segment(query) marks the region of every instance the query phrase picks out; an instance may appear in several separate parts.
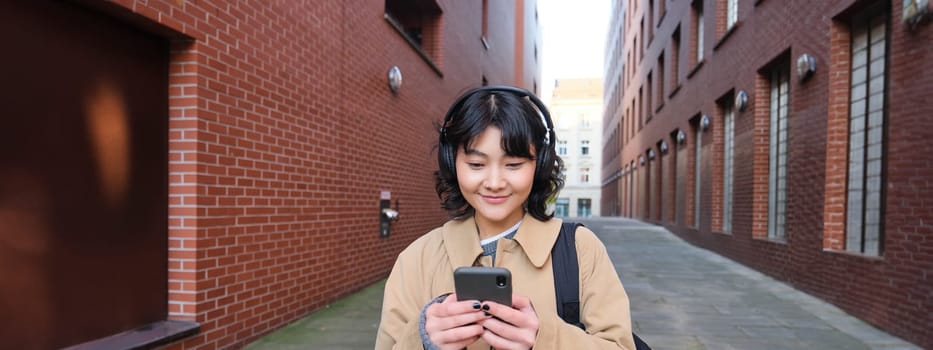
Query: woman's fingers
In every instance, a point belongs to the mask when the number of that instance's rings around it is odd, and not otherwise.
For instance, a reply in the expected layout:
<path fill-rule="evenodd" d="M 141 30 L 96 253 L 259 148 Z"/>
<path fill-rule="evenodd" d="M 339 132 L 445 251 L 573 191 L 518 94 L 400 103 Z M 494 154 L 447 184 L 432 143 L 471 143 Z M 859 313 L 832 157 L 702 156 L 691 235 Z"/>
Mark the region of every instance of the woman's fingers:
<path fill-rule="evenodd" d="M 426 320 L 425 329 L 431 341 L 442 349 L 459 349 L 473 343 L 480 337 L 484 330 L 477 322 L 483 320 L 485 316 L 478 301 L 457 301 L 455 295 L 450 295 L 443 302 L 429 306 L 425 313 Z"/>
<path fill-rule="evenodd" d="M 443 349 L 459 349 L 464 348 L 476 341 L 482 335 L 484 331 L 483 327 L 477 324 L 470 324 L 472 325 L 462 326 L 438 332 L 430 336 L 432 342 L 436 345 Z"/>
<path fill-rule="evenodd" d="M 528 298 L 518 294 L 513 294 L 512 299 L 513 303 L 512 307 L 507 306 L 493 302 L 487 302 L 483 303 L 482 309 L 494 316 L 505 322 L 520 328 L 532 328 L 536 330 L 538 327 L 538 318 L 530 301 Z"/>
<path fill-rule="evenodd" d="M 479 322 L 488 332 L 483 333 L 483 338 L 495 348 L 506 349 L 528 349 L 532 347 L 536 338 L 539 324 L 539 320 L 529 299 L 521 295 L 513 294 L 513 303 L 512 307 L 507 306 L 492 302 L 483 303 L 482 309 L 489 313 L 491 317 Z"/>

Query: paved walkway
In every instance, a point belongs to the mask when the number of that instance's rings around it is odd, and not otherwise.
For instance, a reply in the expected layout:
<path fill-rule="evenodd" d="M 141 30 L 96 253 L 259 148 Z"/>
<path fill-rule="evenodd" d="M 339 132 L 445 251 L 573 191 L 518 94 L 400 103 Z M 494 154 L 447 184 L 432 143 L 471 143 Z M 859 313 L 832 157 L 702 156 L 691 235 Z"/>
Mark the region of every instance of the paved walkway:
<path fill-rule="evenodd" d="M 919 348 L 850 316 L 833 306 L 796 290 L 785 284 L 706 250 L 694 247 L 662 228 L 633 220 L 616 218 L 594 218 L 581 221 L 597 233 L 606 245 L 631 299 L 635 331 L 656 350 L 675 349 L 874 349 L 895 350 Z M 246 348 L 251 350 L 280 349 L 372 349 L 379 318 L 383 281 L 292 324 L 257 341 Z"/>

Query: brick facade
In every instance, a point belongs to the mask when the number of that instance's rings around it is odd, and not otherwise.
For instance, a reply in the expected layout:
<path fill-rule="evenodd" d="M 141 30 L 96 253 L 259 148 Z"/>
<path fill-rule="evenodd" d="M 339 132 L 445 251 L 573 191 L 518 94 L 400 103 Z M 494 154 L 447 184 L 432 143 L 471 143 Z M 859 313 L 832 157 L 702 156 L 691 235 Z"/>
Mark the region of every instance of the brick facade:
<path fill-rule="evenodd" d="M 169 43 L 168 228 L 168 318 L 199 322 L 200 333 L 167 346 L 172 349 L 237 348 L 386 276 L 397 254 L 418 236 L 446 221 L 433 187 L 435 127 L 454 98 L 468 88 L 480 86 L 484 79 L 491 84 L 512 84 L 535 90 L 540 82 L 538 26 L 535 1 L 489 2 L 489 49 L 482 44 L 481 2 L 438 0 L 442 18 L 426 28 L 423 56 L 385 19 L 383 1 L 141 1 L 121 0 L 108 3 L 77 1 L 85 10 L 123 22 L 128 30 L 138 30 L 163 38 Z M 398 205 L 401 220 L 392 225 L 392 236 L 380 239 L 378 206 L 381 191 L 390 191 L 393 205 Z M 387 86 L 387 71 L 397 65 L 404 75 L 401 89 L 394 95 Z"/>
<path fill-rule="evenodd" d="M 650 72 L 658 70 L 656 59 L 663 54 L 668 72 L 683 72 L 667 79 L 682 84 L 665 90 L 672 91 L 643 128 L 621 132 L 628 136 L 617 155 L 604 155 L 604 181 L 617 170 L 624 175 L 603 184 L 604 199 L 609 200 L 622 190 L 619 207 L 627 209 L 630 172 L 623 171 L 628 163 L 636 162 L 661 140 L 667 140 L 676 156 L 676 180 L 661 179 L 672 187 L 674 203 L 664 205 L 664 210 L 673 210 L 674 216 L 644 218 L 643 211 L 621 211 L 665 226 L 693 244 L 711 249 L 832 303 L 855 316 L 925 348 L 933 347 L 933 242 L 933 201 L 933 156 L 925 150 L 933 149 L 933 107 L 924 97 L 933 89 L 933 71 L 918 63 L 933 60 L 933 27 L 928 19 L 912 29 L 902 21 L 901 1 L 832 1 L 826 2 L 738 1 L 738 21 L 731 30 L 725 30 L 725 0 L 701 0 L 695 3 L 669 3 L 665 13 L 646 15 L 646 1 L 635 7 L 628 1 L 615 1 L 612 23 L 624 34 L 610 41 L 607 48 L 624 47 L 609 59 L 608 73 L 623 75 L 624 85 L 607 84 L 606 95 L 620 94 L 619 106 L 606 106 L 607 111 L 623 110 L 635 104 Z M 878 256 L 845 251 L 849 99 L 849 21 L 853 14 L 878 4 L 888 11 L 885 113 L 882 253 Z M 786 239 L 769 239 L 769 151 L 770 123 L 769 69 L 780 63 L 790 64 L 787 169 Z M 732 232 L 722 232 L 723 97 L 733 98 L 741 90 L 749 94 L 747 110 L 735 112 Z M 708 115 L 713 123 L 702 136 L 700 223 L 694 224 L 695 138 L 696 116 Z M 655 18 L 654 39 L 646 45 L 644 59 L 631 60 L 641 48 L 630 47 L 636 37 L 642 37 L 641 18 Z M 807 80 L 798 79 L 794 63 L 804 52 L 816 57 L 817 72 Z M 695 61 L 697 7 L 704 8 L 703 61 Z M 605 117 L 604 125 L 636 126 L 626 120 L 628 113 L 616 112 Z M 639 168 L 636 193 L 640 196 L 647 188 Z M 686 145 L 676 145 L 676 131 L 686 132 Z M 680 29 L 679 48 L 672 48 L 671 34 Z"/>

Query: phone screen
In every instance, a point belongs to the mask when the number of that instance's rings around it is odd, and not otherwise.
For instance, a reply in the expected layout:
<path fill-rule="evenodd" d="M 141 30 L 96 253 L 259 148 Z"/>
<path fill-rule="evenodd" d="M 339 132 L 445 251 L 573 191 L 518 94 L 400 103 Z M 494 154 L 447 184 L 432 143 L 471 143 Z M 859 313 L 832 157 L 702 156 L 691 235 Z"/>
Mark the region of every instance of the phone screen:
<path fill-rule="evenodd" d="M 511 306 L 511 298 L 512 292 L 510 271 L 504 268 L 492 267 L 460 267 L 455 270 L 454 275 L 455 289 L 458 300 L 469 300 L 492 301 L 504 305 Z"/>

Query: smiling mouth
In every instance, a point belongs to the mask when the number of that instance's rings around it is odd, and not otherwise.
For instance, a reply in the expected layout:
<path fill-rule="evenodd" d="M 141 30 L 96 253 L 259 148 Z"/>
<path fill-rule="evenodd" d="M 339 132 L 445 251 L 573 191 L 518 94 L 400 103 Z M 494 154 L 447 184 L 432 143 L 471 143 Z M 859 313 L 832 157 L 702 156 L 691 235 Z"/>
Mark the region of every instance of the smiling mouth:
<path fill-rule="evenodd" d="M 496 204 L 502 203 L 506 201 L 509 197 L 510 196 L 491 196 L 481 195 L 484 200 L 485 201 L 489 203 Z"/>

